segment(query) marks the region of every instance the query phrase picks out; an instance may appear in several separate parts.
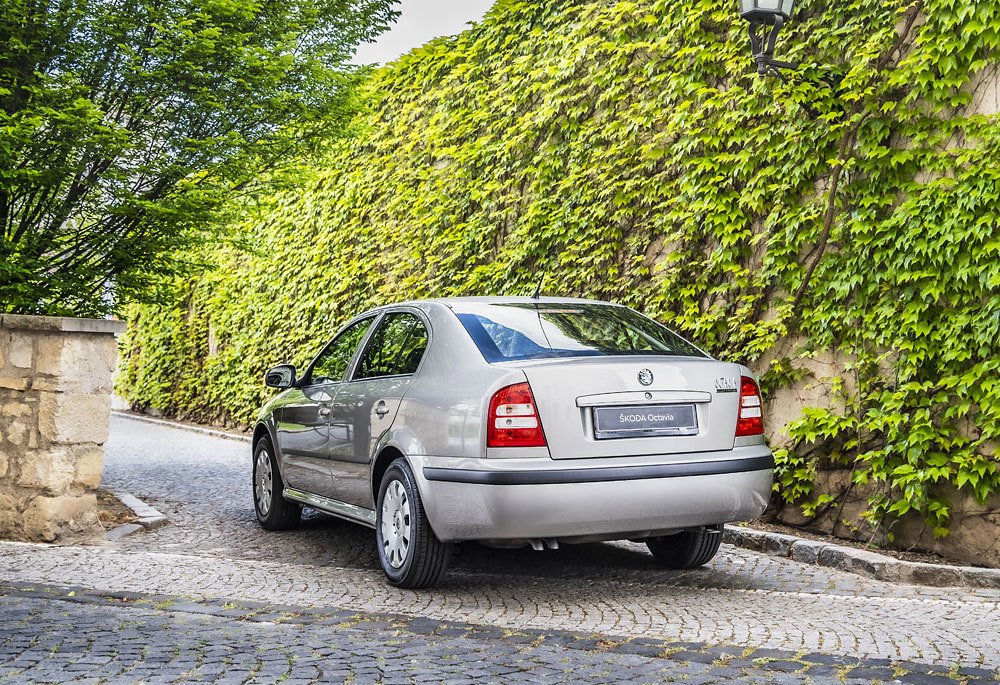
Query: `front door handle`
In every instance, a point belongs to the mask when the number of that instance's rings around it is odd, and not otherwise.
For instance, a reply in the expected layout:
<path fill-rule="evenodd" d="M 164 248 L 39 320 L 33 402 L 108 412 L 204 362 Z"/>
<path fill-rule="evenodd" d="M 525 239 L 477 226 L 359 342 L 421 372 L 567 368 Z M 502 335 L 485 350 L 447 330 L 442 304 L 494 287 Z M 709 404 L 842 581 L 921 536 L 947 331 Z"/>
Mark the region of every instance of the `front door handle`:
<path fill-rule="evenodd" d="M 380 416 L 384 416 L 389 413 L 389 408 L 384 400 L 380 400 L 377 404 L 375 409 L 375 413 Z"/>
<path fill-rule="evenodd" d="M 318 413 L 319 417 L 324 419 L 328 417 L 331 413 L 331 408 L 326 406 L 319 407 Z"/>

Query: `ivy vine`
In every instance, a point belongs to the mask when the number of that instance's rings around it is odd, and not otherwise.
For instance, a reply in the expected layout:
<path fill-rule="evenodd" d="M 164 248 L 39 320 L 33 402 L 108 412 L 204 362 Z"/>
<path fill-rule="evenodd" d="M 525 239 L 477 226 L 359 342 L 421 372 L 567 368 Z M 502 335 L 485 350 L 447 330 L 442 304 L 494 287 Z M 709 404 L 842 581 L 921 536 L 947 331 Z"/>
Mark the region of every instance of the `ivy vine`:
<path fill-rule="evenodd" d="M 816 469 L 836 465 L 851 469 L 851 480 L 871 493 L 867 517 L 875 524 L 917 515 L 945 536 L 952 513 L 944 485 L 986 501 L 1000 486 L 996 449 L 1000 421 L 1000 118 L 981 103 L 997 82 L 1000 4 L 992 0 L 801 0 L 780 41 L 781 57 L 803 65 L 787 83 L 757 78 L 741 24 L 730 0 L 501 0 L 482 23 L 453 38 L 436 40 L 379 70 L 365 86 L 366 107 L 351 138 L 336 142 L 323 164 L 284 171 L 288 189 L 244 208 L 244 220 L 227 228 L 231 240 L 202 255 L 212 269 L 176 284 L 173 305 L 133 307 L 118 387 L 132 403 L 196 419 L 247 425 L 268 393 L 259 379 L 273 362 L 305 363 L 341 321 L 368 306 L 409 298 L 467 294 L 529 294 L 544 273 L 544 292 L 615 299 L 655 316 L 725 359 L 745 361 L 761 373 L 766 394 L 802 380 L 810 357 L 827 351 L 844 360 L 827 405 L 806 407 L 786 425 L 771 425 L 781 498 L 812 516 L 845 494 L 816 491 Z"/>

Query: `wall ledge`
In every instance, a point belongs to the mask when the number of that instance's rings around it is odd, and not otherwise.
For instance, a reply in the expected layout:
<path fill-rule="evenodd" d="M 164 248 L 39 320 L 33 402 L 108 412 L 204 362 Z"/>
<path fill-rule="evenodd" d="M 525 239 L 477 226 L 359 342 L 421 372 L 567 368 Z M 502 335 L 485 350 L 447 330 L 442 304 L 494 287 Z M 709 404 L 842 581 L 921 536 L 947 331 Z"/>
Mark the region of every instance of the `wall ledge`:
<path fill-rule="evenodd" d="M 10 314 L 0 314 L 0 329 L 10 329 L 46 332 L 61 332 L 107 334 L 119 334 L 124 332 L 126 325 L 123 321 L 107 319 L 99 319 Z"/>

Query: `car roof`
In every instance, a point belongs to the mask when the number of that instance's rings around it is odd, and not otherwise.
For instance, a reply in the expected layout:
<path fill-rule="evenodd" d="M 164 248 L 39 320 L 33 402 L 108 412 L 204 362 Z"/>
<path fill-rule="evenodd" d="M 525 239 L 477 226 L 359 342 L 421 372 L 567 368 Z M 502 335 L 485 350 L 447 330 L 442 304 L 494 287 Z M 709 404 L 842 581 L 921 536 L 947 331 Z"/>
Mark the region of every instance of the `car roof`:
<path fill-rule="evenodd" d="M 527 296 L 464 296 L 460 297 L 431 298 L 420 300 L 414 300 L 385 305 L 387 307 L 394 306 L 428 304 L 439 304 L 452 308 L 466 304 L 483 304 L 487 305 L 495 304 L 530 303 L 546 304 L 602 304 L 620 306 L 615 303 L 601 300 L 581 298 L 541 296 L 536 298 Z"/>

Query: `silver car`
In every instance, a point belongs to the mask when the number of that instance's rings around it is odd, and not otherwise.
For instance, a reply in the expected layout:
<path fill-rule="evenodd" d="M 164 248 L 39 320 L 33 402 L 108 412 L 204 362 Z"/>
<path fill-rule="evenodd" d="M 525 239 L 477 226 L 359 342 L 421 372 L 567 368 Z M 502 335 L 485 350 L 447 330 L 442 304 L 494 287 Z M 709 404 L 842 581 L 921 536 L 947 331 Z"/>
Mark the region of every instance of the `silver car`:
<path fill-rule="evenodd" d="M 745 366 L 717 361 L 667 328 L 621 305 L 581 299 L 490 297 L 414 301 L 374 309 L 352 319 L 300 374 L 287 364 L 267 372 L 266 385 L 284 390 L 263 408 L 253 434 L 253 492 L 258 521 L 272 531 L 296 525 L 303 505 L 374 528 L 380 562 L 391 584 L 411 588 L 432 586 L 445 572 L 453 542 L 475 541 L 502 546 L 530 545 L 539 550 L 565 543 L 620 539 L 644 540 L 657 560 L 675 569 L 706 564 L 719 549 L 722 523 L 753 519 L 764 511 L 771 493 L 773 456 L 764 442 L 760 390 Z"/>

